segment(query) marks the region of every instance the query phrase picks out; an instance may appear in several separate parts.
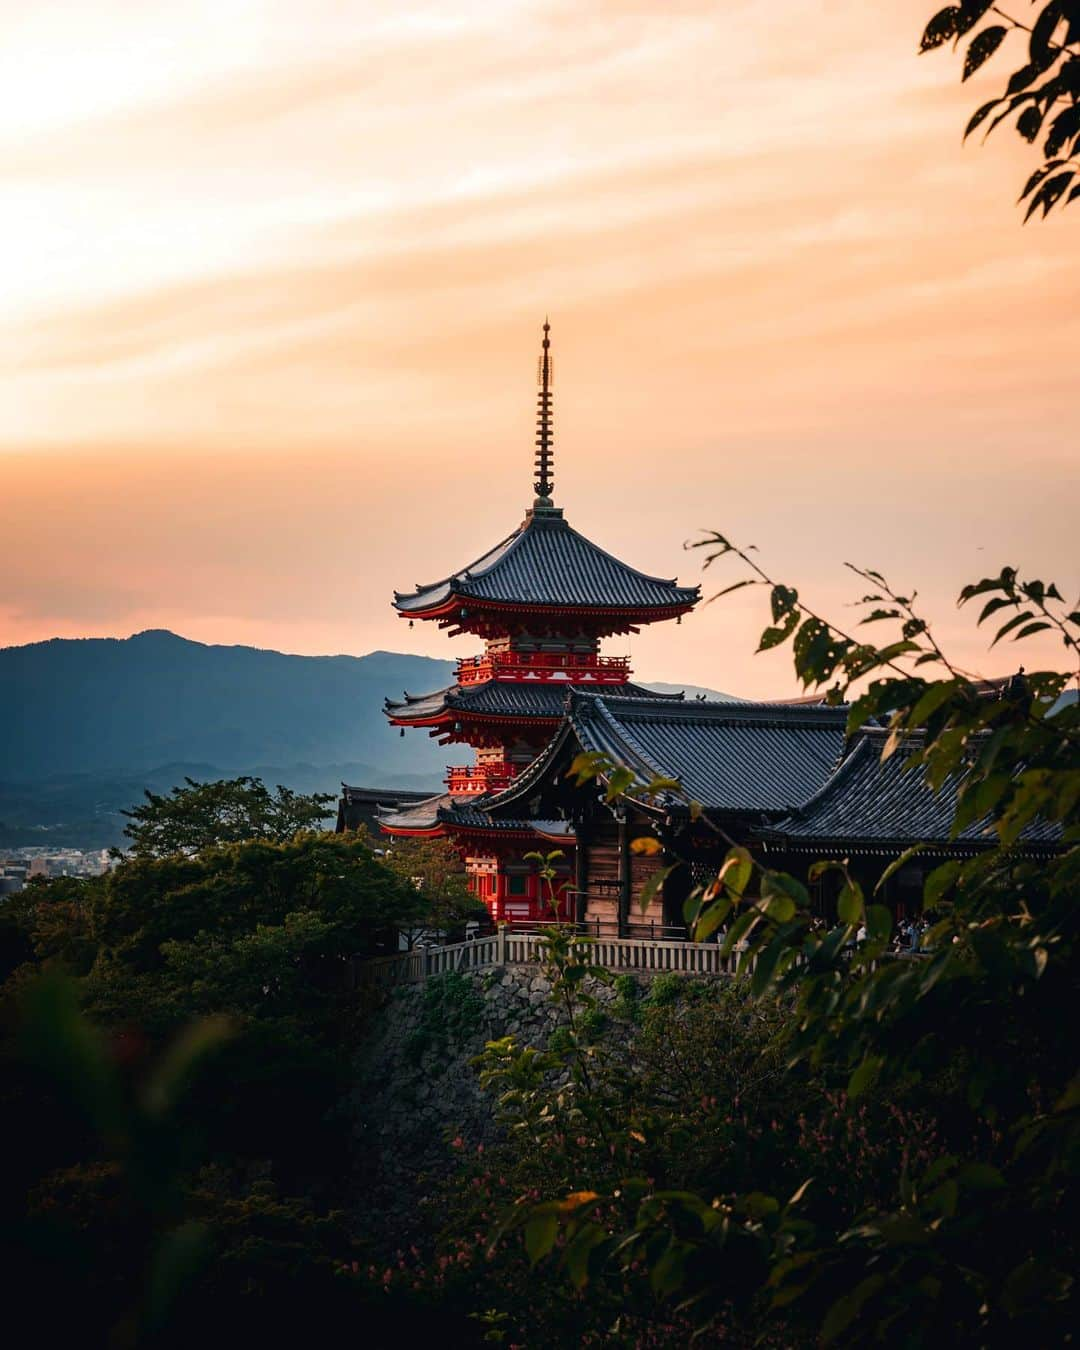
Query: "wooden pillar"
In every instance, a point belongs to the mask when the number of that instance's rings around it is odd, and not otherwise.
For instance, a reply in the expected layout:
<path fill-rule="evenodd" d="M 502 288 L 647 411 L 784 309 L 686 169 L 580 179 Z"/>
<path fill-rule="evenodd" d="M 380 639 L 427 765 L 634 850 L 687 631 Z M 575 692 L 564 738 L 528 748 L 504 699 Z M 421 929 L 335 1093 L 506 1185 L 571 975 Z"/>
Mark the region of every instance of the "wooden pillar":
<path fill-rule="evenodd" d="M 577 841 L 575 852 L 575 862 L 574 885 L 576 891 L 574 916 L 576 922 L 580 924 L 584 922 L 587 905 L 588 877 L 588 840 L 583 826 L 579 826 L 576 831 Z"/>
<path fill-rule="evenodd" d="M 620 938 L 625 936 L 630 907 L 631 891 L 631 868 L 629 844 L 629 828 L 624 812 L 618 823 L 619 871 L 618 934 Z"/>

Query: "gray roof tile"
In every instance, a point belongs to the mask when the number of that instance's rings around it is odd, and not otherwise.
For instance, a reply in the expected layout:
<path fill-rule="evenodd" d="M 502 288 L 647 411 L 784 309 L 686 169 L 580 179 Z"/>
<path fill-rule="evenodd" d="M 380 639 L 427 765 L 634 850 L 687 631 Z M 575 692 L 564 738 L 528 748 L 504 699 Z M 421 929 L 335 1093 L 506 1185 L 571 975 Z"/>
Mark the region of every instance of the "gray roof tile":
<path fill-rule="evenodd" d="M 820 790 L 837 764 L 843 751 L 847 709 L 822 706 L 689 701 L 676 706 L 652 700 L 636 701 L 589 693 L 576 693 L 571 701 L 570 720 L 582 748 L 603 753 L 643 776 L 677 777 L 688 795 L 711 812 L 754 813 L 787 813 Z"/>
<path fill-rule="evenodd" d="M 421 696 L 406 695 L 404 701 L 385 700 L 385 712 L 390 717 L 411 720 L 424 720 L 445 711 L 495 716 L 534 717 L 559 721 L 564 716 L 568 695 L 581 687 L 557 681 L 538 683 L 491 680 L 483 684 L 462 686 L 456 685 Z M 637 685 L 629 683 L 618 687 L 626 700 L 646 699 L 681 704 L 682 694 L 661 695 Z"/>
<path fill-rule="evenodd" d="M 794 813 L 763 833 L 764 837 L 781 839 L 796 847 L 833 843 L 850 848 L 859 844 L 904 847 L 914 843 L 956 846 L 950 835 L 961 776 L 950 776 L 937 794 L 930 789 L 920 766 L 907 770 L 906 763 L 921 741 L 915 736 L 882 763 L 881 757 L 886 731 L 877 729 L 866 730 L 821 790 Z M 1022 832 L 1021 843 L 1053 846 L 1061 840 L 1060 827 L 1039 821 Z M 993 844 L 982 820 L 966 827 L 957 837 L 964 844 Z"/>
<path fill-rule="evenodd" d="M 700 599 L 700 587 L 679 587 L 675 580 L 652 577 L 625 564 L 578 533 L 563 518 L 561 509 L 547 508 L 532 512 L 522 526 L 482 557 L 451 576 L 409 592 L 396 592 L 394 604 L 401 613 L 417 613 L 439 606 L 453 595 L 497 602 L 563 608 L 618 609 L 686 609 Z"/>

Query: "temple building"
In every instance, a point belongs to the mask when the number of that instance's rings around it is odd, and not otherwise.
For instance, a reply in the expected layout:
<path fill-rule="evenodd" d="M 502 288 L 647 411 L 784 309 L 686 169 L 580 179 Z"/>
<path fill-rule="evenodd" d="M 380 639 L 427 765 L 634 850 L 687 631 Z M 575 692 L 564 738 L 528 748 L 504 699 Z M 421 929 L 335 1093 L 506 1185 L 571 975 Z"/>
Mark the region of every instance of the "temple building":
<path fill-rule="evenodd" d="M 544 845 L 536 830 L 473 829 L 469 823 L 482 816 L 487 800 L 513 785 L 560 729 L 568 694 L 603 689 L 625 701 L 682 702 L 682 695 L 662 697 L 631 682 L 628 657 L 602 655 L 599 644 L 607 637 L 638 632 L 643 625 L 683 617 L 700 598 L 700 589 L 644 574 L 603 550 L 574 529 L 554 502 L 553 393 L 550 325 L 545 321 L 539 364 L 534 499 L 520 526 L 475 561 L 438 581 L 395 594 L 394 607 L 408 622 L 433 621 L 454 636 L 467 633 L 484 641 L 483 652 L 460 660 L 455 683 L 443 690 L 386 701 L 386 714 L 394 726 L 425 729 L 442 744 L 467 745 L 476 752 L 472 762 L 448 769 L 447 792 L 382 815 L 379 823 L 390 836 L 449 836 L 462 852 L 473 889 L 499 920 L 551 918 L 552 899 L 523 855 Z M 567 913 L 572 860 L 568 849 L 556 888 L 560 912 Z"/>
<path fill-rule="evenodd" d="M 443 690 L 386 701 L 385 713 L 395 727 L 424 729 L 441 744 L 471 746 L 474 760 L 448 770 L 445 793 L 429 796 L 344 786 L 338 828 L 349 829 L 376 813 L 380 828 L 392 837 L 447 837 L 463 857 L 472 888 L 498 923 L 572 920 L 598 935 L 685 938 L 684 903 L 692 888 L 712 878 L 733 842 L 748 847 L 764 864 L 805 877 L 811 858 L 845 858 L 867 891 L 914 842 L 923 850 L 888 876 L 883 896 L 898 915 L 913 915 L 921 905 L 923 873 L 937 858 L 969 856 L 991 845 L 982 822 L 951 835 L 958 781 L 931 791 L 920 768 L 904 771 L 917 736 L 882 762 L 883 730 L 870 724 L 849 740 L 846 707 L 829 707 L 817 695 L 786 702 L 705 701 L 655 693 L 632 682 L 628 659 L 601 653 L 603 639 L 690 612 L 701 590 L 643 574 L 598 547 L 571 527 L 553 500 L 552 376 L 549 325 L 545 322 L 540 362 L 534 500 L 518 528 L 474 562 L 439 581 L 395 594 L 394 607 L 411 625 L 420 619 L 483 640 L 484 650 L 458 662 L 456 682 Z M 649 795 L 632 785 L 607 800 L 605 777 L 579 784 L 568 770 L 582 752 L 631 770 L 638 784 L 666 778 L 679 786 Z M 1016 848 L 1034 857 L 1060 847 L 1060 831 L 1036 824 L 1023 832 Z M 835 874 L 807 883 L 821 917 L 835 918 Z M 979 688 L 985 698 L 1013 697 L 1022 686 L 1022 675 Z M 544 876 L 535 855 L 550 857 L 552 875 Z M 648 850 L 632 847 L 644 835 L 656 841 Z"/>

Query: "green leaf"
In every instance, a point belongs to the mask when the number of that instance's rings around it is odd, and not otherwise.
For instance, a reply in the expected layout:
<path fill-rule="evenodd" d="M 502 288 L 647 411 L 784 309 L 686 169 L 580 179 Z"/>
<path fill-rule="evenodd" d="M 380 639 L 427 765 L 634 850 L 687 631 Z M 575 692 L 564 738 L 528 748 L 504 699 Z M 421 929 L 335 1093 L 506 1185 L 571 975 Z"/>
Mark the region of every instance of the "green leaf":
<path fill-rule="evenodd" d="M 525 1248 L 531 1265 L 535 1266 L 543 1258 L 551 1252 L 557 1238 L 559 1225 L 557 1214 L 539 1213 L 530 1217 L 525 1226 Z"/>
<path fill-rule="evenodd" d="M 876 1082 L 884 1062 L 884 1057 L 876 1055 L 867 1055 L 862 1062 L 850 1076 L 847 1086 L 847 1094 L 850 1099 L 855 1100 Z"/>
<path fill-rule="evenodd" d="M 605 800 L 610 803 L 620 796 L 635 783 L 635 776 L 632 771 L 623 766 L 618 766 L 612 770 L 608 776 L 607 787 L 605 793 Z"/>
<path fill-rule="evenodd" d="M 661 889 L 667 879 L 677 867 L 682 866 L 681 862 L 676 863 L 659 869 L 645 880 L 638 901 L 639 912 L 645 914 L 653 900 Z"/>
<path fill-rule="evenodd" d="M 721 948 L 722 955 L 726 956 L 731 954 L 757 921 L 758 916 L 751 910 L 737 917 L 728 931 Z"/>
<path fill-rule="evenodd" d="M 702 942 L 708 939 L 722 924 L 726 919 L 732 908 L 732 901 L 726 897 L 722 897 L 713 901 L 697 919 L 694 925 L 693 936 L 695 941 Z"/>
<path fill-rule="evenodd" d="M 972 1162 L 965 1165 L 959 1172 L 956 1180 L 963 1186 L 973 1190 L 997 1190 L 1005 1188 L 1005 1181 L 999 1169 L 989 1164 L 981 1162 Z"/>
<path fill-rule="evenodd" d="M 751 979 L 751 991 L 754 996 L 759 996 L 771 983 L 777 966 L 786 951 L 790 950 L 786 936 L 781 933 L 769 943 L 757 955 Z"/>
<path fill-rule="evenodd" d="M 880 905 L 870 905 L 867 910 L 866 920 L 868 936 L 871 941 L 884 943 L 888 941 L 892 931 L 892 916 L 887 907 Z"/>
<path fill-rule="evenodd" d="M 906 725 L 912 728 L 921 727 L 932 714 L 937 711 L 956 695 L 958 690 L 958 681 L 948 680 L 931 684 L 916 702 L 905 719 Z"/>
<path fill-rule="evenodd" d="M 963 139 L 967 138 L 1003 100 L 995 97 L 979 107 L 969 120 L 964 132 Z"/>
<path fill-rule="evenodd" d="M 144 1088 L 143 1098 L 146 1109 L 152 1114 L 161 1115 L 173 1107 L 200 1060 L 232 1036 L 232 1021 L 226 1016 L 214 1016 L 201 1019 L 182 1031 L 165 1053 L 151 1074 Z"/>
<path fill-rule="evenodd" d="M 933 911 L 942 898 L 953 885 L 959 876 L 962 866 L 961 861 L 951 860 L 933 870 L 927 877 L 924 883 L 923 900 L 925 910 Z"/>
<path fill-rule="evenodd" d="M 920 54 L 941 46 L 950 39 L 957 35 L 959 21 L 961 17 L 961 10 L 959 6 L 948 6 L 934 15 L 924 30 L 919 47 Z"/>
<path fill-rule="evenodd" d="M 821 1345 L 826 1346 L 831 1345 L 847 1330 L 860 1314 L 863 1306 L 885 1283 L 884 1275 L 876 1274 L 866 1278 L 849 1294 L 843 1296 L 832 1304 L 823 1322 L 821 1332 Z"/>
<path fill-rule="evenodd" d="M 1014 634 L 1012 640 L 1017 641 L 1025 638 L 1038 632 L 1050 629 L 1053 625 L 1046 621 L 1037 621 L 1026 625 Z"/>
<path fill-rule="evenodd" d="M 864 910 L 864 902 L 862 890 L 858 883 L 852 881 L 845 884 L 838 897 L 837 910 L 841 922 L 851 927 L 857 926 L 862 921 Z"/>
<path fill-rule="evenodd" d="M 191 1220 L 168 1232 L 161 1238 L 151 1264 L 147 1290 L 145 1314 L 148 1332 L 152 1334 L 163 1331 L 168 1325 L 173 1308 L 187 1287 L 191 1285 L 208 1260 L 211 1250 L 209 1229 L 202 1223 Z"/>
<path fill-rule="evenodd" d="M 772 616 L 775 622 L 779 622 L 784 616 L 796 608 L 798 601 L 798 591 L 781 585 L 775 585 L 771 593 L 771 604 Z"/>
<path fill-rule="evenodd" d="M 1013 598 L 1003 597 L 997 597 L 987 602 L 979 616 L 976 624 L 981 625 L 987 618 L 1002 608 L 1016 605 L 1017 601 Z M 1030 188 L 1036 185 L 1038 180 L 1045 174 L 1046 170 L 1041 168 L 1029 181 L 1029 187 L 1025 189 L 1024 196 Z"/>
<path fill-rule="evenodd" d="M 757 650 L 761 652 L 779 645 L 788 639 L 797 627 L 799 619 L 799 610 L 792 610 L 786 615 L 781 624 L 767 628 L 762 633 Z"/>
<path fill-rule="evenodd" d="M 709 596 L 706 603 L 710 603 L 724 596 L 747 586 L 763 585 L 765 583 L 756 578 L 748 578 L 736 582 Z"/>
<path fill-rule="evenodd" d="M 892 860 L 882 873 L 875 885 L 873 893 L 878 894 L 890 878 L 913 858 L 926 849 L 927 845 L 923 843 L 917 843 L 907 849 L 896 858 Z"/>
<path fill-rule="evenodd" d="M 762 873 L 762 893 L 764 898 L 769 899 L 776 896 L 790 897 L 798 907 L 806 909 L 810 907 L 810 896 L 805 886 L 796 878 L 789 873 L 769 870 Z"/>
<path fill-rule="evenodd" d="M 781 893 L 774 893 L 767 900 L 765 904 L 765 911 L 769 918 L 779 925 L 789 922 L 794 916 L 796 912 L 796 906 L 794 901 L 789 895 Z"/>
<path fill-rule="evenodd" d="M 718 874 L 718 879 L 734 896 L 741 897 L 753 874 L 753 863 L 747 848 L 735 845 L 727 854 Z"/>
<path fill-rule="evenodd" d="M 594 1249 L 606 1241 L 607 1235 L 601 1227 L 594 1223 L 586 1223 L 578 1230 L 567 1245 L 563 1260 L 572 1284 L 580 1290 L 588 1282 L 589 1258 Z"/>
<path fill-rule="evenodd" d="M 1002 25 L 995 25 L 980 32 L 972 40 L 966 53 L 961 80 L 965 81 L 981 67 L 995 52 L 1007 34 L 1008 29 Z"/>

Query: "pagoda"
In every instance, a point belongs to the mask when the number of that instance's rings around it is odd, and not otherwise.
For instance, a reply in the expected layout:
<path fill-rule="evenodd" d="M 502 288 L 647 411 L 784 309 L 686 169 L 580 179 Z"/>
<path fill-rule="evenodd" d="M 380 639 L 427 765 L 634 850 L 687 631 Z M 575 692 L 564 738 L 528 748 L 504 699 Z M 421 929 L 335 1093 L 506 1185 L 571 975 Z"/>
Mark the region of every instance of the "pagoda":
<path fill-rule="evenodd" d="M 438 581 L 395 594 L 393 605 L 402 618 L 435 622 L 454 636 L 468 632 L 484 641 L 484 651 L 458 662 L 455 684 L 435 692 L 386 701 L 385 713 L 394 726 L 424 728 L 442 744 L 468 744 L 476 753 L 472 763 L 448 769 L 447 792 L 380 817 L 381 828 L 392 836 L 450 837 L 464 856 L 471 887 L 498 921 L 551 919 L 552 896 L 523 854 L 539 849 L 549 852 L 560 837 L 557 827 L 549 838 L 536 828 L 506 829 L 484 813 L 485 802 L 511 786 L 519 773 L 533 762 L 559 729 L 570 692 L 604 691 L 626 698 L 656 699 L 662 696 L 631 682 L 628 657 L 602 655 L 601 639 L 636 632 L 644 625 L 683 616 L 700 599 L 700 587 L 680 587 L 675 580 L 651 577 L 618 560 L 572 528 L 554 502 L 553 373 L 549 323 L 545 321 L 539 362 L 534 499 L 519 527 L 469 565 Z M 567 913 L 572 844 L 568 843 L 559 865 L 558 906 Z"/>

